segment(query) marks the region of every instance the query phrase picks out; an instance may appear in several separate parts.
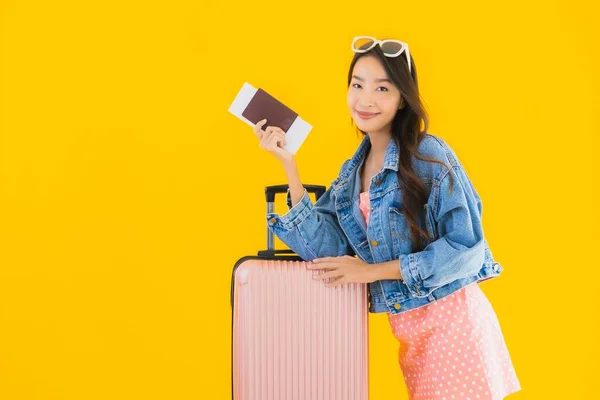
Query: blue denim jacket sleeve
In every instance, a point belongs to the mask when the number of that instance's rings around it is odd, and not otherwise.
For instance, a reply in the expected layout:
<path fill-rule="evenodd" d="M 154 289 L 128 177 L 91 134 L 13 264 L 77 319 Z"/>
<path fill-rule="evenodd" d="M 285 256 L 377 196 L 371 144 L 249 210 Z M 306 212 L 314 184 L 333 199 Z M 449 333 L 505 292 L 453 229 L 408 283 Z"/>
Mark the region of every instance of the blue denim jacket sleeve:
<path fill-rule="evenodd" d="M 276 213 L 267 213 L 267 224 L 276 236 L 305 261 L 311 261 L 316 258 L 330 256 L 355 255 L 349 241 L 338 222 L 332 197 L 332 186 L 313 204 L 306 189 L 300 201 L 292 207 L 288 188 L 287 197 L 288 212 L 281 216 Z"/>
<path fill-rule="evenodd" d="M 411 293 L 417 296 L 426 296 L 436 288 L 461 278 L 466 278 L 477 274 L 483 266 L 485 251 L 485 243 L 482 226 L 482 206 L 480 198 L 462 166 L 458 165 L 445 172 L 444 176 L 432 188 L 428 201 L 427 212 L 432 214 L 426 216 L 431 221 L 437 239 L 430 243 L 421 251 L 401 255 L 399 267 L 403 278 Z M 449 193 L 451 173 L 454 181 L 454 185 Z"/>

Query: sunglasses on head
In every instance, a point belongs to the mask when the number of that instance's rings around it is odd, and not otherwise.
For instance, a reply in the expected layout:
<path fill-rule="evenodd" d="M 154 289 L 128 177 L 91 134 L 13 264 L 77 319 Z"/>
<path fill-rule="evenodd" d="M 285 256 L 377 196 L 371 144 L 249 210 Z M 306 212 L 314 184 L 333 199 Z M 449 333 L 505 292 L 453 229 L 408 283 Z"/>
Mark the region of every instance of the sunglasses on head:
<path fill-rule="evenodd" d="M 370 50 L 378 44 L 380 47 L 384 55 L 388 57 L 396 57 L 404 52 L 406 56 L 409 72 L 411 74 L 411 68 L 410 55 L 407 43 L 397 40 L 390 39 L 382 40 L 367 36 L 358 36 L 353 39 L 352 46 L 352 50 L 357 53 L 364 53 Z"/>

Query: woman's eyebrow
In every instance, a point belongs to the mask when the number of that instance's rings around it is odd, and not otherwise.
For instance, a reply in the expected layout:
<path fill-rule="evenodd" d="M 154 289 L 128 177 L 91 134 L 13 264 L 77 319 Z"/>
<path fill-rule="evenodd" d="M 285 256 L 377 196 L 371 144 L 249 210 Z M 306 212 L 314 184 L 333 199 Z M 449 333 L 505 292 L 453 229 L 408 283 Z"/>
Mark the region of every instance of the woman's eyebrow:
<path fill-rule="evenodd" d="M 376 82 L 384 82 L 393 83 L 387 78 L 378 78 L 373 80 Z M 353 78 L 360 81 L 364 81 L 364 79 L 356 75 L 353 75 Z"/>

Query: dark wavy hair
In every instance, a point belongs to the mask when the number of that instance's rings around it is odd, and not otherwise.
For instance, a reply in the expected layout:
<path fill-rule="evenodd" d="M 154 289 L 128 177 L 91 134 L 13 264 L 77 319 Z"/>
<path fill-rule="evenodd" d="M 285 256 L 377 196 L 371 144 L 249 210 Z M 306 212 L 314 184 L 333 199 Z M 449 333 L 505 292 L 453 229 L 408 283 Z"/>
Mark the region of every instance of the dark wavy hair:
<path fill-rule="evenodd" d="M 402 211 L 406 218 L 409 227 L 413 251 L 420 251 L 427 245 L 428 233 L 419 226 L 418 221 L 429 195 L 426 184 L 421 181 L 413 169 L 412 162 L 412 157 L 425 161 L 434 162 L 449 167 L 441 161 L 424 156 L 418 152 L 419 144 L 428 132 L 429 120 L 418 89 L 417 71 L 412 55 L 410 56 L 411 68 L 411 74 L 409 72 L 405 54 L 395 57 L 386 57 L 378 44 L 374 48 L 364 53 L 355 53 L 348 72 L 348 88 L 351 83 L 353 70 L 356 63 L 361 57 L 372 56 L 377 58 L 385 70 L 389 78 L 398 89 L 404 102 L 404 107 L 397 111 L 392 123 L 392 138 L 398 147 L 399 155 L 398 182 L 402 191 Z M 357 131 L 364 136 L 368 133 L 356 127 Z M 450 191 L 453 186 L 452 174 L 451 178 Z"/>

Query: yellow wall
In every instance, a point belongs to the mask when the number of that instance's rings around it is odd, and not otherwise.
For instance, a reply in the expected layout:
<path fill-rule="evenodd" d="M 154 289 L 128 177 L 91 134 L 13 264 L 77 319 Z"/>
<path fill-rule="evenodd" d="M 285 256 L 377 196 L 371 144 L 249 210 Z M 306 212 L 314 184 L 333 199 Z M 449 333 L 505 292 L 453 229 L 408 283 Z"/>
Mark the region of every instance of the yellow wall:
<path fill-rule="evenodd" d="M 598 303 L 597 213 L 598 85 L 597 30 L 592 1 L 416 2 L 346 2 L 338 8 L 320 2 L 209 2 L 41 2 L 5 0 L 0 4 L 1 27 L 0 62 L 0 399 L 227 399 L 230 395 L 230 277 L 235 261 L 265 247 L 264 185 L 285 183 L 285 175 L 275 159 L 259 148 L 251 129 L 226 111 L 244 81 L 267 90 L 301 113 L 315 127 L 296 157 L 304 183 L 329 184 L 359 142 L 350 125 L 345 102 L 345 86 L 352 36 L 365 34 L 408 41 L 418 69 L 422 94 L 431 117 L 431 132 L 447 140 L 458 153 L 484 202 L 484 229 L 495 258 L 506 268 L 502 277 L 481 285 L 496 310 L 523 389 L 514 399 L 592 398 L 597 372 Z M 383 314 L 370 316 L 371 399 L 407 398 L 397 360 L 397 345 Z"/>

